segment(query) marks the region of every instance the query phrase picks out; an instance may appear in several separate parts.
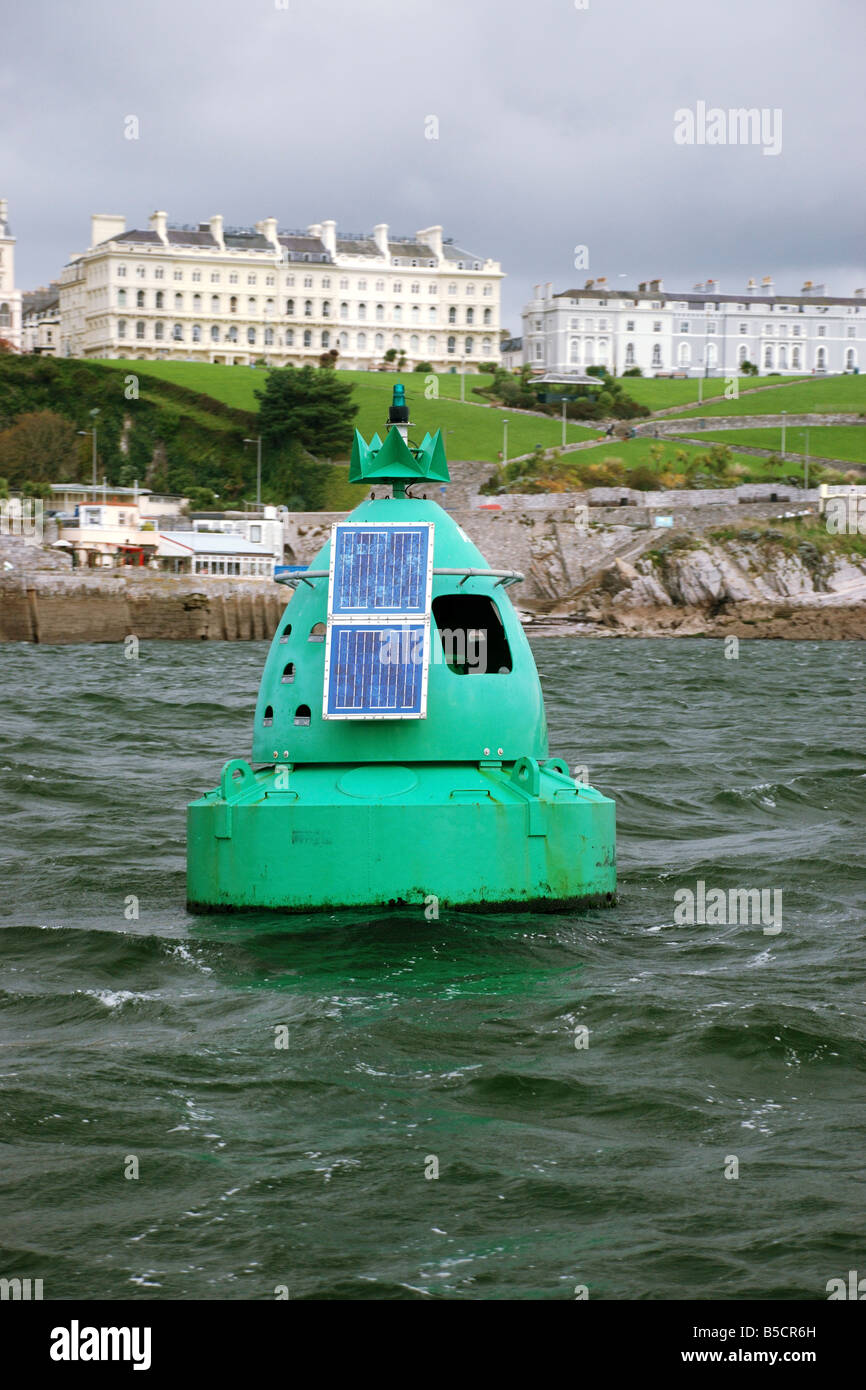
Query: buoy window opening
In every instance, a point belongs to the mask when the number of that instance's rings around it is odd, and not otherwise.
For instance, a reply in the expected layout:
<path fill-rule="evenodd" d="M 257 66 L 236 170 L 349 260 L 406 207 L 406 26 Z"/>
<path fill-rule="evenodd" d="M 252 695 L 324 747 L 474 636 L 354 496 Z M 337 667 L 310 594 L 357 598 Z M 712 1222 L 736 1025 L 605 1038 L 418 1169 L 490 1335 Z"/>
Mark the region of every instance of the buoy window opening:
<path fill-rule="evenodd" d="M 293 662 L 289 662 L 285 665 L 281 679 L 281 683 L 293 683 L 295 679 L 295 665 Z"/>
<path fill-rule="evenodd" d="M 294 724 L 297 726 L 309 726 L 311 722 L 311 711 L 309 706 L 305 705 L 301 705 L 297 707 L 294 718 Z"/>
<path fill-rule="evenodd" d="M 308 640 L 314 642 L 324 641 L 326 634 L 326 625 L 321 622 L 317 622 L 311 629 Z"/>
<path fill-rule="evenodd" d="M 292 624 L 287 624 L 280 637 L 280 642 L 283 643 L 287 642 L 292 632 Z"/>
<path fill-rule="evenodd" d="M 433 615 L 441 643 L 441 655 L 434 651 L 434 662 L 442 659 L 453 673 L 461 675 L 509 674 L 513 667 L 512 656 L 501 618 L 495 604 L 488 595 L 450 594 L 434 597 L 432 605 Z"/>
<path fill-rule="evenodd" d="M 265 727 L 269 727 L 273 725 L 273 707 L 269 705 L 265 710 L 263 720 L 263 724 Z"/>

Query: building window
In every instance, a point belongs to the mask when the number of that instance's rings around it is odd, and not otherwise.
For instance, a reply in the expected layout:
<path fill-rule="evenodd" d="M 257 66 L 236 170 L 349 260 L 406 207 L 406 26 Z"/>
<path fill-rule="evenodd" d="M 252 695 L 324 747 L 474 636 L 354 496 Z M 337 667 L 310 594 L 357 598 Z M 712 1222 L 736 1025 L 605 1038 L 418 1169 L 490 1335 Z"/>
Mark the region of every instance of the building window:
<path fill-rule="evenodd" d="M 126 319 L 119 319 L 117 327 L 118 337 L 121 338 L 126 338 Z"/>
<path fill-rule="evenodd" d="M 357 337 L 357 348 L 359 352 L 365 352 L 367 344 L 366 335 L 364 332 L 360 332 Z"/>
<path fill-rule="evenodd" d="M 183 341 L 183 326 L 179 323 L 175 323 L 173 327 L 173 337 L 174 341 Z"/>
<path fill-rule="evenodd" d="M 653 348 L 652 361 L 652 365 L 660 367 L 662 364 L 661 346 L 657 344 Z"/>
<path fill-rule="evenodd" d="M 817 337 L 826 337 L 826 329 L 825 325 L 819 325 L 817 328 Z"/>
<path fill-rule="evenodd" d="M 432 323 L 436 323 L 437 319 L 437 310 L 436 306 L 428 306 L 428 321 Z"/>
<path fill-rule="evenodd" d="M 219 328 L 217 325 L 213 325 L 210 330 L 211 342 L 219 342 Z"/>
<path fill-rule="evenodd" d="M 348 319 L 349 313 L 349 308 L 348 303 L 344 301 L 340 305 L 340 318 L 344 320 Z"/>
<path fill-rule="evenodd" d="M 488 307 L 486 307 L 483 312 L 483 321 L 485 325 L 490 325 L 492 322 L 492 310 Z"/>
<path fill-rule="evenodd" d="M 706 324 L 706 332 L 709 334 L 715 334 L 717 326 L 716 321 L 712 320 L 708 320 Z"/>
<path fill-rule="evenodd" d="M 409 341 L 410 350 L 413 354 L 417 354 L 420 349 L 420 341 L 418 335 L 412 334 Z"/>
<path fill-rule="evenodd" d="M 233 295 L 229 299 L 229 310 L 232 314 L 237 312 L 238 302 L 237 297 Z"/>
<path fill-rule="evenodd" d="M 384 306 L 381 304 L 377 304 L 375 308 L 375 320 L 379 322 L 384 322 Z"/>
<path fill-rule="evenodd" d="M 395 322 L 402 322 L 402 306 L 398 304 L 393 307 L 393 318 Z"/>
<path fill-rule="evenodd" d="M 772 346 L 768 345 L 766 346 L 764 356 L 764 368 L 773 368 L 773 350 Z"/>
<path fill-rule="evenodd" d="M 800 349 L 798 345 L 792 348 L 792 368 L 796 370 L 800 369 L 801 364 Z"/>
<path fill-rule="evenodd" d="M 492 296 L 493 288 L 490 284 L 485 284 L 483 288 L 483 294 L 486 298 Z"/>
<path fill-rule="evenodd" d="M 145 304 L 145 296 L 143 290 L 138 290 L 136 294 L 136 307 L 143 308 Z"/>
<path fill-rule="evenodd" d="M 349 282 L 348 278 L 341 278 L 339 285 L 340 290 L 348 290 L 349 286 Z"/>
<path fill-rule="evenodd" d="M 249 345 L 254 345 L 256 341 L 256 329 L 250 326 L 247 331 L 247 340 Z"/>
<path fill-rule="evenodd" d="M 330 300 L 324 300 L 322 304 L 322 317 L 330 317 Z"/>
<path fill-rule="evenodd" d="M 691 356 L 690 344 L 684 342 L 679 345 L 679 366 L 687 366 L 690 364 Z"/>
<path fill-rule="evenodd" d="M 211 296 L 211 314 L 217 314 L 220 312 L 220 300 L 218 296 Z"/>
<path fill-rule="evenodd" d="M 271 286 L 271 287 L 275 285 L 275 275 L 267 275 L 265 282 L 266 286 Z"/>
<path fill-rule="evenodd" d="M 428 286 L 428 295 L 436 295 L 438 292 L 438 285 L 432 282 Z"/>
<path fill-rule="evenodd" d="M 536 343 L 535 348 L 535 356 L 538 361 L 542 360 L 543 355 L 542 344 L 540 343 Z"/>
<path fill-rule="evenodd" d="M 471 355 L 474 350 L 474 339 L 471 335 L 465 338 L 464 349 L 464 355 Z"/>
<path fill-rule="evenodd" d="M 427 338 L 427 352 L 432 357 L 436 352 L 437 347 L 436 338 L 432 335 Z"/>
<path fill-rule="evenodd" d="M 304 303 L 304 316 L 308 317 L 312 316 L 313 308 L 311 300 L 307 299 Z"/>
<path fill-rule="evenodd" d="M 136 324 L 136 336 L 137 340 L 143 340 L 145 337 L 145 323 L 139 320 Z"/>
<path fill-rule="evenodd" d="M 748 325 L 745 323 L 739 323 L 738 328 L 738 332 L 742 335 L 748 334 Z"/>
<path fill-rule="evenodd" d="M 321 345 L 323 350 L 329 349 L 330 345 L 330 334 L 328 330 L 324 330 L 321 336 Z"/>
<path fill-rule="evenodd" d="M 635 348 L 633 343 L 629 342 L 626 347 L 625 362 L 626 366 L 632 366 L 635 362 Z"/>
<path fill-rule="evenodd" d="M 257 300 L 253 297 L 248 297 L 248 315 L 255 315 L 257 307 Z"/>
<path fill-rule="evenodd" d="M 688 334 L 690 330 L 688 321 L 681 321 L 679 331 L 683 334 Z"/>
<path fill-rule="evenodd" d="M 448 320 L 449 324 L 456 324 L 457 318 L 457 311 L 455 306 L 450 306 L 448 310 Z"/>
<path fill-rule="evenodd" d="M 118 307 L 126 307 L 126 292 L 125 288 L 118 289 Z"/>
<path fill-rule="evenodd" d="M 304 288 L 312 288 L 313 282 L 311 275 L 305 275 L 303 282 Z"/>
<path fill-rule="evenodd" d="M 292 329 L 287 329 L 285 336 L 285 345 L 288 347 L 292 347 L 294 343 L 294 333 Z"/>
<path fill-rule="evenodd" d="M 308 329 L 304 331 L 303 340 L 303 345 L 306 349 L 312 346 L 312 331 Z"/>
<path fill-rule="evenodd" d="M 191 277 L 193 282 L 201 282 L 201 270 L 194 270 Z"/>
<path fill-rule="evenodd" d="M 264 330 L 264 342 L 267 347 L 273 345 L 274 339 L 274 332 L 272 328 L 269 327 Z"/>
<path fill-rule="evenodd" d="M 146 274 L 145 267 L 139 265 L 136 269 L 136 275 L 138 279 L 144 279 Z"/>
<path fill-rule="evenodd" d="M 155 279 L 160 280 L 164 279 L 164 269 L 161 267 L 157 267 L 154 273 Z"/>
<path fill-rule="evenodd" d="M 653 333 L 660 333 L 662 330 L 662 325 L 661 321 L 653 321 Z"/>
<path fill-rule="evenodd" d="M 290 298 L 286 300 L 285 311 L 285 316 L 294 316 L 295 310 L 294 298 Z"/>
<path fill-rule="evenodd" d="M 367 307 L 365 303 L 360 303 L 358 306 L 358 319 L 365 322 L 367 315 Z"/>
<path fill-rule="evenodd" d="M 447 340 L 447 351 L 449 355 L 453 355 L 456 350 L 456 338 L 453 336 L 449 336 Z"/>
<path fill-rule="evenodd" d="M 474 322 L 474 310 L 472 307 L 468 307 L 466 311 L 466 321 L 467 325 L 472 325 Z"/>
<path fill-rule="evenodd" d="M 826 369 L 826 349 L 822 347 L 817 350 L 816 364 L 816 368 L 822 371 Z"/>
<path fill-rule="evenodd" d="M 569 346 L 569 360 L 571 364 L 577 364 L 579 361 L 579 343 L 576 338 L 571 340 Z"/>
<path fill-rule="evenodd" d="M 234 343 L 238 343 L 238 330 L 236 326 L 231 326 L 227 331 L 227 341 Z"/>
<path fill-rule="evenodd" d="M 420 294 L 420 282 L 412 282 L 410 286 L 410 291 L 411 295 L 416 296 Z M 456 291 L 456 287 L 454 287 L 454 291 Z"/>
<path fill-rule="evenodd" d="M 846 370 L 850 371 L 853 370 L 856 365 L 856 354 L 855 349 L 849 348 L 846 352 L 846 358 L 845 360 Z"/>
<path fill-rule="evenodd" d="M 198 344 L 201 340 L 201 325 L 195 323 L 192 327 L 192 341 Z"/>
<path fill-rule="evenodd" d="M 127 273 L 127 269 L 125 265 L 120 265 L 117 269 L 117 274 L 119 278 L 126 278 Z"/>
<path fill-rule="evenodd" d="M 338 338 L 338 343 L 340 351 L 344 352 L 348 350 L 349 344 L 349 334 L 345 331 L 341 331 Z"/>
<path fill-rule="evenodd" d="M 384 348 L 384 335 L 380 333 L 375 334 L 374 346 L 376 351 L 382 351 Z"/>

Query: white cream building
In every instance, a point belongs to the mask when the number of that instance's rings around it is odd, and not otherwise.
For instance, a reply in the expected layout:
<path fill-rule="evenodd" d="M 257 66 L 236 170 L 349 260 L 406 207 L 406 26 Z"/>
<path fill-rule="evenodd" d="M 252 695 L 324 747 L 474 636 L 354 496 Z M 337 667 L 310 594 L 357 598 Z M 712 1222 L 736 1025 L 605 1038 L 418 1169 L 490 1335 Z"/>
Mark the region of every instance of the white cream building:
<path fill-rule="evenodd" d="M 304 232 L 280 232 L 274 217 L 257 223 L 254 230 L 229 230 L 218 214 L 196 228 L 170 227 L 165 212 L 155 212 L 146 230 L 127 230 L 123 216 L 93 215 L 90 248 L 73 256 L 60 277 L 61 354 L 70 356 L 186 360 L 238 364 L 301 365 L 337 348 L 341 367 L 368 368 L 382 364 L 389 349 L 406 356 L 408 366 L 427 361 L 437 370 L 499 360 L 501 267 L 498 262 L 471 254 L 445 239 L 440 225 L 419 230 L 413 238 L 391 238 L 387 224 L 376 225 L 371 236 L 338 235 L 335 221 L 313 224 Z"/>
<path fill-rule="evenodd" d="M 866 368 L 866 291 L 859 289 L 851 297 L 832 297 L 823 286 L 805 282 L 799 294 L 778 295 L 769 276 L 758 287 L 753 279 L 740 293 L 722 294 L 716 281 L 710 280 L 688 292 L 666 292 L 660 279 L 639 284 L 637 291 L 610 289 L 605 278 L 587 281 L 584 287 L 554 294 L 552 285 L 538 286 L 523 313 L 523 361 L 534 368 L 563 371 L 603 365 L 616 375 L 637 366 L 647 375 L 677 373 L 690 376 L 735 377 L 743 360 L 757 364 L 761 376 L 771 373 L 834 374 Z"/>
<path fill-rule="evenodd" d="M 20 351 L 22 339 L 22 300 L 21 291 L 15 288 L 15 239 L 11 232 L 8 219 L 8 204 L 6 198 L 0 198 L 0 337 L 10 343 L 16 351 Z"/>

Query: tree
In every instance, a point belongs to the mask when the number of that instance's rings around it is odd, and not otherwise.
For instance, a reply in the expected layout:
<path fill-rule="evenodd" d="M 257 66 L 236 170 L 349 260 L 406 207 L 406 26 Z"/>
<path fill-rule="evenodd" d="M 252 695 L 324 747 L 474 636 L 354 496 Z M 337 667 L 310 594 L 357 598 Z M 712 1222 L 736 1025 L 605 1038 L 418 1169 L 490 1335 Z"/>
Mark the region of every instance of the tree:
<path fill-rule="evenodd" d="M 53 411 L 45 409 L 21 414 L 11 427 L 0 433 L 0 466 L 13 487 L 18 487 L 25 480 L 51 482 L 75 480 L 79 477 L 80 463 L 80 448 L 75 429 L 71 422 Z"/>
<path fill-rule="evenodd" d="M 397 350 L 392 347 L 387 350 L 384 355 L 384 361 L 392 365 L 397 357 Z"/>
<path fill-rule="evenodd" d="M 741 374 L 752 376 L 758 375 L 759 369 L 757 365 L 747 360 L 743 360 L 740 364 L 740 370 Z"/>
<path fill-rule="evenodd" d="M 350 447 L 354 420 L 358 407 L 352 400 L 352 384 L 340 380 L 339 375 L 330 369 L 320 370 L 306 365 L 297 369 L 280 369 L 269 372 L 264 390 L 254 392 L 260 403 L 258 421 L 264 451 L 295 451 L 303 448 L 317 454 L 347 456 Z"/>

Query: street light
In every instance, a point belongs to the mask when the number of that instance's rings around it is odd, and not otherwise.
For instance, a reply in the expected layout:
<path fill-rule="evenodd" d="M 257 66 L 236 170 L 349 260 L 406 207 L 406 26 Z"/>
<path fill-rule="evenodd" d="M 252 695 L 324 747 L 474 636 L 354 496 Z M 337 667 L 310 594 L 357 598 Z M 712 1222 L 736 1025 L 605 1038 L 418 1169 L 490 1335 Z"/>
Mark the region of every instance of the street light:
<path fill-rule="evenodd" d="M 92 501 L 97 502 L 97 436 L 96 417 L 100 412 L 100 408 L 94 408 L 88 411 L 93 421 L 92 429 L 77 430 L 78 435 L 86 435 L 90 434 L 92 437 Z"/>
<path fill-rule="evenodd" d="M 506 465 L 507 467 L 508 459 L 507 434 L 509 422 L 507 418 L 503 418 L 503 469 Z"/>
<path fill-rule="evenodd" d="M 786 449 L 786 421 L 785 417 L 787 412 L 783 409 L 781 412 L 781 456 L 784 460 Z"/>
<path fill-rule="evenodd" d="M 254 438 L 244 439 L 243 442 L 257 445 L 257 471 L 256 494 L 256 505 L 261 507 L 261 472 L 262 454 L 261 456 L 262 440 L 260 435 Z"/>

